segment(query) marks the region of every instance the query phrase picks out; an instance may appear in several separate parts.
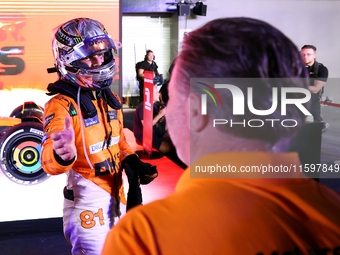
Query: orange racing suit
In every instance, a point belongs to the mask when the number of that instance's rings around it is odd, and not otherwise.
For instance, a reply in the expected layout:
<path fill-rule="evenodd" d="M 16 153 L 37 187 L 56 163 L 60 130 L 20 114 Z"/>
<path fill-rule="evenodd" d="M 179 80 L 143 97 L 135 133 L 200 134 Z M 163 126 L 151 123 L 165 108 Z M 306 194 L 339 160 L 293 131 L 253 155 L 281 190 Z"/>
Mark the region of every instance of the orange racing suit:
<path fill-rule="evenodd" d="M 114 109 L 101 98 L 97 100 L 92 96 L 92 92 L 88 92 L 92 98 L 92 102 L 98 114 L 91 118 L 83 118 L 87 114 L 79 108 L 75 100 L 68 96 L 59 94 L 46 103 L 44 115 L 44 137 L 42 143 L 42 154 L 41 159 L 43 170 L 52 175 L 67 173 L 66 195 L 64 202 L 64 231 L 66 239 L 73 245 L 72 254 L 81 254 L 100 254 L 103 243 L 113 221 L 113 216 L 119 216 L 118 201 L 125 203 L 120 166 L 123 159 L 127 156 L 134 153 L 126 141 L 123 132 L 123 118 L 121 109 Z M 72 124 L 75 134 L 75 143 L 77 150 L 76 158 L 67 162 L 63 161 L 53 150 L 53 144 L 50 134 L 64 130 L 64 120 L 66 115 L 70 115 Z M 118 96 L 114 95 L 119 101 Z M 116 211 L 111 209 L 115 207 Z"/>

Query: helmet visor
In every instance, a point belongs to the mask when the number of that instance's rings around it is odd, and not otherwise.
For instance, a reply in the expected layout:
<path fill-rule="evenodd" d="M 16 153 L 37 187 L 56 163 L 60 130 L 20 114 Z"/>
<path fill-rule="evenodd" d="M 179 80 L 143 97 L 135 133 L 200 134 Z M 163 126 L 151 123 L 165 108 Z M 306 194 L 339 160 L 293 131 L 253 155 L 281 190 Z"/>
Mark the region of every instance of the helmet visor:
<path fill-rule="evenodd" d="M 90 56 L 97 53 L 107 51 L 111 49 L 116 49 L 115 45 L 112 39 L 109 35 L 103 34 L 105 35 L 100 35 L 90 38 L 84 40 L 86 41 L 81 42 L 74 46 L 72 50 L 64 56 L 65 58 L 65 64 L 69 64 L 73 62 Z"/>

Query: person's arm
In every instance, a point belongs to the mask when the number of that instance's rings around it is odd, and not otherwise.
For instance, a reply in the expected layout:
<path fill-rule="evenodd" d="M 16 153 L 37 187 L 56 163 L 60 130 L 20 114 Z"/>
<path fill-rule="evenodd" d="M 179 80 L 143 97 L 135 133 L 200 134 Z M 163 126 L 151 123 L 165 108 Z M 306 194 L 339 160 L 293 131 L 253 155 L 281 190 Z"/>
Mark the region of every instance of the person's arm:
<path fill-rule="evenodd" d="M 123 166 L 126 164 L 130 166 L 133 172 L 134 172 L 139 176 L 141 185 L 142 184 L 147 184 L 154 180 L 158 175 L 158 172 L 156 167 L 146 163 L 142 162 L 137 155 L 130 147 L 126 141 L 125 136 L 123 132 L 123 116 L 121 110 L 117 110 L 117 114 L 120 125 L 120 139 L 119 144 L 120 152 L 120 159 L 123 164 Z M 133 187 L 138 189 L 138 186 Z"/>
<path fill-rule="evenodd" d="M 65 107 L 61 104 L 61 100 L 55 99 L 46 104 L 44 114 L 44 137 L 42 143 L 42 150 L 41 159 L 43 170 L 52 175 L 64 173 L 70 170 L 74 163 L 76 158 L 75 135 L 71 119 L 68 112 Z"/>
<path fill-rule="evenodd" d="M 155 125 L 161 118 L 165 116 L 165 108 L 164 108 L 162 109 L 161 109 L 157 115 L 153 118 L 153 125 Z M 141 122 L 143 126 L 143 118 L 141 121 Z"/>
<path fill-rule="evenodd" d="M 318 71 L 318 73 L 317 78 L 313 78 L 314 82 L 313 86 L 309 86 L 309 90 L 313 93 L 316 94 L 325 86 L 328 76 L 328 71 L 327 67 L 326 67 L 321 64 L 320 65 Z"/>
<path fill-rule="evenodd" d="M 144 78 L 144 69 L 139 68 L 138 71 L 138 77 L 143 78 Z"/>
<path fill-rule="evenodd" d="M 326 83 L 325 81 L 318 80 L 314 80 L 314 86 L 309 86 L 309 90 L 313 93 L 316 94 L 323 88 Z"/>
<path fill-rule="evenodd" d="M 155 125 L 161 118 L 165 116 L 166 109 L 165 111 L 165 109 L 167 108 L 164 108 L 160 110 L 158 114 L 154 117 L 153 121 L 153 125 Z"/>

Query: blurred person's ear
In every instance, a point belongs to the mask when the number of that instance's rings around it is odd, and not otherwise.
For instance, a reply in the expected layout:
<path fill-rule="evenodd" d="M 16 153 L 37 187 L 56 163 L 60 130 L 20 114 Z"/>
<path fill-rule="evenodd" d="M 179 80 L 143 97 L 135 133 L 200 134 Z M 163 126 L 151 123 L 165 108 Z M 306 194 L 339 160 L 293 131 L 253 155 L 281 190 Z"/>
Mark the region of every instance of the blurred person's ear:
<path fill-rule="evenodd" d="M 200 132 L 206 128 L 208 124 L 209 120 L 209 115 L 202 115 L 201 110 L 201 101 L 200 97 L 196 94 L 194 93 L 190 93 L 190 98 L 189 96 L 190 102 L 190 129 L 195 132 Z"/>

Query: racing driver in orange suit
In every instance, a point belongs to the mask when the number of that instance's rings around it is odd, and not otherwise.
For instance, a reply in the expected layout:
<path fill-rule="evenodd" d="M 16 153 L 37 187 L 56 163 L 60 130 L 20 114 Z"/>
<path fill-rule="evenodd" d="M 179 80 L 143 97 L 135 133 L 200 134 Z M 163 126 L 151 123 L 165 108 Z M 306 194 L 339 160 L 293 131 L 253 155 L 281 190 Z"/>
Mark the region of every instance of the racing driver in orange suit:
<path fill-rule="evenodd" d="M 113 54 L 116 50 L 113 40 L 107 33 L 103 25 L 95 20 L 84 18 L 79 18 L 68 21 L 56 28 L 52 41 L 55 64 L 59 79 L 48 86 L 49 95 L 56 95 L 45 104 L 44 121 L 44 134 L 41 160 L 44 171 L 52 175 L 67 173 L 67 184 L 64 190 L 64 199 L 63 221 L 65 238 L 72 244 L 72 254 L 84 254 L 95 255 L 100 254 L 107 234 L 114 222 L 114 218 L 120 216 L 119 203 L 125 201 L 122 183 L 122 166 L 128 167 L 139 176 L 141 184 L 147 184 L 157 176 L 157 170 L 149 165 L 142 163 L 126 142 L 123 132 L 123 118 L 121 108 L 121 102 L 118 96 L 109 89 L 115 72 L 115 62 Z"/>

